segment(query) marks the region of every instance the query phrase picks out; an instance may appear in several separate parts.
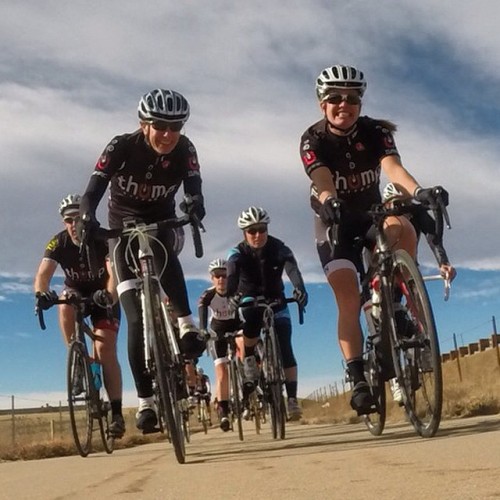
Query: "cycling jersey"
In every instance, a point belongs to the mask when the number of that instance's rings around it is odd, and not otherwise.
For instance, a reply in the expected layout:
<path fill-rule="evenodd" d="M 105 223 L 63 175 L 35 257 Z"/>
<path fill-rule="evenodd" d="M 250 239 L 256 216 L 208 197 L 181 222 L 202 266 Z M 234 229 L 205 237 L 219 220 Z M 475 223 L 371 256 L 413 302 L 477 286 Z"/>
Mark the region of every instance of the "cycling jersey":
<path fill-rule="evenodd" d="M 197 376 L 196 383 L 196 388 L 195 386 L 196 391 L 202 394 L 205 394 L 210 393 L 210 381 L 208 376 L 204 374 L 205 375 L 199 376 Z"/>
<path fill-rule="evenodd" d="M 228 342 L 224 337 L 225 333 L 239 330 L 241 326 L 241 321 L 234 311 L 231 310 L 227 296 L 223 296 L 219 294 L 214 286 L 205 290 L 200 297 L 198 303 L 198 308 L 200 328 L 206 330 L 208 323 L 208 312 L 210 309 L 210 329 L 217 334 L 217 338 L 214 342 L 215 353 L 218 359 L 225 358 L 227 352 Z"/>
<path fill-rule="evenodd" d="M 227 295 L 231 296 L 238 292 L 243 296 L 257 297 L 264 296 L 269 299 L 284 299 L 284 284 L 282 278 L 284 268 L 295 288 L 304 288 L 302 277 L 291 249 L 278 239 L 269 234 L 265 247 L 258 249 L 254 249 L 244 241 L 240 242 L 237 246 L 230 250 L 227 263 Z"/>
<path fill-rule="evenodd" d="M 75 245 L 67 231 L 62 231 L 54 236 L 48 243 L 44 252 L 44 259 L 49 259 L 58 263 L 61 267 L 65 275 L 64 283 L 66 287 L 76 289 L 84 295 L 89 295 L 96 290 L 105 288 L 109 277 L 107 273 L 105 262 L 108 254 L 108 248 L 106 243 L 101 241 L 96 243 L 95 248 L 95 259 L 99 264 L 98 273 L 96 277 L 90 270 L 86 256 L 80 254 L 79 246 Z"/>
<path fill-rule="evenodd" d="M 347 136 L 339 136 L 329 132 L 326 118 L 308 128 L 301 138 L 300 150 L 303 165 L 308 176 L 319 167 L 327 167 L 331 172 L 337 192 L 337 197 L 345 202 L 346 207 L 355 212 L 368 210 L 375 203 L 380 203 L 381 199 L 379 187 L 381 169 L 380 164 L 383 157 L 393 155 L 399 155 L 392 134 L 383 121 L 375 120 L 365 116 L 359 118 L 353 131 Z M 318 212 L 320 204 L 315 186 L 311 187 L 311 204 L 314 210 Z"/>
<path fill-rule="evenodd" d="M 175 195 L 182 183 L 186 194 L 201 196 L 201 181 L 199 165 L 195 147 L 186 136 L 180 136 L 179 141 L 173 151 L 167 154 L 159 155 L 149 146 L 142 131 L 138 130 L 133 133 L 116 136 L 107 146 L 98 160 L 81 204 L 81 213 L 89 213 L 95 215 L 96 208 L 110 182 L 109 214 L 109 224 L 111 228 L 123 228 L 123 218 L 130 217 L 149 223 L 154 222 L 175 216 Z"/>

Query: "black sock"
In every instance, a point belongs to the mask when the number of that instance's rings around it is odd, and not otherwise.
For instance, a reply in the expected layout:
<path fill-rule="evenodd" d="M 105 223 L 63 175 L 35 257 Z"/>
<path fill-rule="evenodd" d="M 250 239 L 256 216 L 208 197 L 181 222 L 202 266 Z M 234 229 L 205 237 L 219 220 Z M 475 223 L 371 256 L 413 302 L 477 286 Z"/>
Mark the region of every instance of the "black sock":
<path fill-rule="evenodd" d="M 110 402 L 111 407 L 112 415 L 121 415 L 122 413 L 122 400 L 114 400 Z"/>
<path fill-rule="evenodd" d="M 296 400 L 297 394 L 297 388 L 298 384 L 297 381 L 291 381 L 289 382 L 285 382 L 285 385 L 288 398 L 295 398 Z"/>
<path fill-rule="evenodd" d="M 347 366 L 349 373 L 353 380 L 353 383 L 356 384 L 361 381 L 366 381 L 364 373 L 364 363 L 362 358 L 356 358 L 347 362 Z"/>

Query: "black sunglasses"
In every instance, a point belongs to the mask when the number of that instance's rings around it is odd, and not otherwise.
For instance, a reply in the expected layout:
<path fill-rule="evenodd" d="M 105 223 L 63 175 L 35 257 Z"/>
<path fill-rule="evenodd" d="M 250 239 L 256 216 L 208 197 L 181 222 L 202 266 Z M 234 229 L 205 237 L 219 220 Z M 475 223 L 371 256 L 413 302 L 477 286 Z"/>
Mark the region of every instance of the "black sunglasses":
<path fill-rule="evenodd" d="M 218 279 L 221 278 L 226 278 L 227 276 L 226 272 L 213 272 L 212 275 L 213 277 Z"/>
<path fill-rule="evenodd" d="M 360 96 L 352 94 L 329 94 L 325 101 L 331 104 L 337 105 L 344 101 L 348 104 L 353 105 L 360 105 L 362 101 Z"/>
<path fill-rule="evenodd" d="M 183 121 L 168 122 L 164 121 L 152 121 L 150 122 L 149 122 L 154 130 L 159 131 L 163 131 L 170 130 L 174 132 L 180 132 L 184 125 Z"/>
<path fill-rule="evenodd" d="M 250 234 L 253 235 L 258 234 L 256 233 L 262 234 L 267 232 L 267 225 L 263 224 L 264 225 L 255 225 L 248 228 L 245 231 Z"/>
<path fill-rule="evenodd" d="M 64 223 L 68 224 L 72 224 L 73 222 L 77 222 L 80 220 L 80 216 L 75 216 L 73 217 L 69 216 L 68 216 L 63 218 Z"/>

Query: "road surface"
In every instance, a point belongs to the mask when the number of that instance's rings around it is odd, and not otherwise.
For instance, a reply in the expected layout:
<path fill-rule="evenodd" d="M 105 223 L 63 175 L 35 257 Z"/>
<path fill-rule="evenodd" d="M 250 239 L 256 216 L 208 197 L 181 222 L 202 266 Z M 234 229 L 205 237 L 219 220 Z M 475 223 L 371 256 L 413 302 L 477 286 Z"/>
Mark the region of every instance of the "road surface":
<path fill-rule="evenodd" d="M 113 455 L 94 454 L 84 459 L 79 456 L 0 464 L 0 498 L 9 500 L 148 499 L 239 499 L 285 500 L 304 499 L 449 499 L 484 499 L 500 497 L 500 415 L 442 422 L 438 435 L 431 439 L 419 438 L 408 423 L 389 426 L 381 437 L 376 438 L 370 435 L 362 424 L 340 425 L 311 425 L 289 424 L 285 441 L 272 440 L 268 427 L 258 437 L 251 427 L 245 428 L 245 442 L 239 442 L 236 432 L 224 434 L 217 428 L 210 429 L 207 435 L 195 434 L 188 448 L 187 463 L 182 465 L 177 464 L 171 446 L 165 442 L 116 451 Z"/>

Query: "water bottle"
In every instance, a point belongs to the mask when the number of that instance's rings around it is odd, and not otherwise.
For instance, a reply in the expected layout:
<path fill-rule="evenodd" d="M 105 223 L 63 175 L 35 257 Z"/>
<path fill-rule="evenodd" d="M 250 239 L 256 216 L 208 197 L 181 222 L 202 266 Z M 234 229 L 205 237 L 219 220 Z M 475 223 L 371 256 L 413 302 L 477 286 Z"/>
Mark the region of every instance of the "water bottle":
<path fill-rule="evenodd" d="M 381 305 L 380 276 L 375 276 L 371 282 L 371 300 L 372 304 L 371 313 L 373 318 L 379 320 L 381 312 L 380 303 Z"/>
<path fill-rule="evenodd" d="M 90 365 L 92 377 L 95 389 L 98 391 L 101 389 L 102 385 L 101 367 L 100 363 L 94 360 L 95 361 L 92 361 Z"/>

